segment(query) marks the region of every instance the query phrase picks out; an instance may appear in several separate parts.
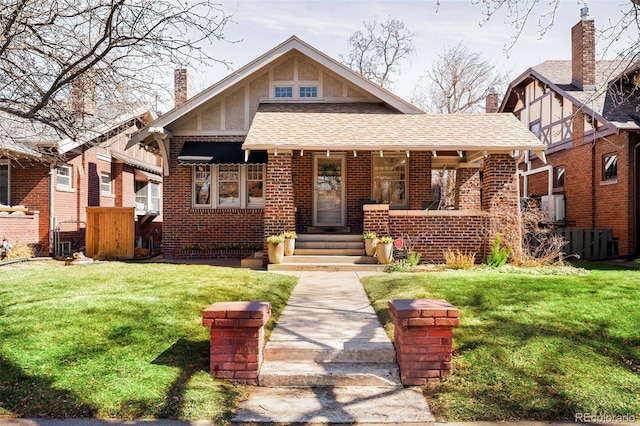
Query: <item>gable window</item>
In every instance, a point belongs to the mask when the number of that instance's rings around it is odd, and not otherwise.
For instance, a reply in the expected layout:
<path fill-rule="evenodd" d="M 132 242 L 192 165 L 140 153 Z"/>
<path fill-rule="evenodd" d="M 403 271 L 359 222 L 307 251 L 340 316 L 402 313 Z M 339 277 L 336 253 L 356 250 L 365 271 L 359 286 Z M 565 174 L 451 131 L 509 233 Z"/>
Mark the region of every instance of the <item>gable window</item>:
<path fill-rule="evenodd" d="M 302 98 L 316 98 L 318 95 L 318 90 L 317 86 L 301 86 L 299 89 L 299 97 Z"/>
<path fill-rule="evenodd" d="M 558 166 L 553 168 L 554 176 L 553 187 L 557 189 L 559 189 L 564 188 L 565 178 L 565 167 L 563 166 Z"/>
<path fill-rule="evenodd" d="M 613 179 L 617 178 L 617 154 L 608 154 L 603 157 L 603 174 L 604 180 Z"/>
<path fill-rule="evenodd" d="M 160 191 L 158 183 L 143 181 L 135 181 L 136 204 L 135 207 L 136 214 L 144 214 L 151 211 L 158 212 L 160 211 Z"/>
<path fill-rule="evenodd" d="M 64 188 L 71 188 L 72 178 L 72 170 L 70 166 L 61 165 L 56 168 L 56 186 Z"/>
<path fill-rule="evenodd" d="M 9 165 L 6 163 L 0 163 L 0 205 L 10 205 L 9 194 L 9 190 L 10 186 L 9 181 Z"/>
<path fill-rule="evenodd" d="M 289 86 L 276 86 L 275 89 L 275 97 L 278 98 L 292 98 L 293 96 L 293 87 Z"/>
<path fill-rule="evenodd" d="M 540 138 L 540 133 L 541 123 L 539 120 L 530 124 L 530 131 L 538 138 Z"/>
<path fill-rule="evenodd" d="M 105 195 L 111 195 L 112 193 L 112 183 L 111 174 L 107 173 L 102 173 L 100 179 L 101 177 L 101 193 Z"/>
<path fill-rule="evenodd" d="M 372 197 L 376 202 L 381 204 L 406 205 L 407 162 L 405 154 L 385 154 L 384 157 L 373 156 L 373 192 Z"/>
<path fill-rule="evenodd" d="M 236 165 L 195 166 L 193 178 L 193 207 L 198 208 L 262 208 L 264 204 L 266 166 L 262 164 Z"/>

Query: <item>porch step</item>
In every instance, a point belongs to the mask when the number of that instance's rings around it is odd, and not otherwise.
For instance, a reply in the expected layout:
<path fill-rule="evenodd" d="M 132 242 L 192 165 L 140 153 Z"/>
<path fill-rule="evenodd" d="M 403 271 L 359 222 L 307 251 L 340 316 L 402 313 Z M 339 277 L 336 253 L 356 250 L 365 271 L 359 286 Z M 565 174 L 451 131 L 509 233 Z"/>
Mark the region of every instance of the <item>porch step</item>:
<path fill-rule="evenodd" d="M 259 376 L 260 386 L 273 387 L 329 387 L 364 386 L 402 388 L 399 373 L 399 366 L 395 363 L 328 363 L 300 362 L 292 363 L 288 361 L 264 361 Z"/>
<path fill-rule="evenodd" d="M 296 245 L 295 255 L 316 256 L 364 256 L 365 250 L 361 248 L 333 248 L 329 247 L 321 248 L 299 248 Z"/>
<path fill-rule="evenodd" d="M 365 254 L 364 249 L 364 243 L 361 235 L 357 234 L 300 234 L 296 242 L 296 255 L 311 255 L 328 256 L 332 255 L 345 256 L 362 256 Z"/>
<path fill-rule="evenodd" d="M 296 362 L 300 361 L 307 362 L 325 363 L 329 362 L 342 363 L 392 363 L 396 362 L 396 354 L 394 346 L 389 342 L 364 342 L 352 344 L 348 348 L 343 344 L 328 345 L 324 340 L 322 345 L 316 342 L 302 341 L 271 341 L 266 346 L 264 352 L 265 361 L 283 361 Z"/>
<path fill-rule="evenodd" d="M 302 233 L 297 235 L 299 236 L 295 243 L 302 242 L 361 242 L 362 244 L 363 240 L 362 235 L 358 234 L 351 234 L 347 233 L 335 234 L 309 233 Z"/>
<path fill-rule="evenodd" d="M 345 271 L 366 272 L 370 271 L 375 272 L 386 272 L 388 265 L 378 264 L 376 258 L 364 256 L 360 256 L 310 255 L 295 255 L 293 256 L 285 256 L 283 264 L 269 264 L 267 267 L 268 271 L 325 271 L 330 272 Z"/>
<path fill-rule="evenodd" d="M 292 256 L 285 256 L 284 263 L 291 264 L 308 264 L 319 263 L 342 264 L 360 264 L 369 265 L 378 263 L 376 258 L 362 255 L 331 255 L 327 256 L 311 255 L 296 255 Z"/>
<path fill-rule="evenodd" d="M 350 227 L 346 226 L 311 226 L 307 228 L 309 233 L 319 233 L 340 234 L 346 234 L 350 233 Z"/>

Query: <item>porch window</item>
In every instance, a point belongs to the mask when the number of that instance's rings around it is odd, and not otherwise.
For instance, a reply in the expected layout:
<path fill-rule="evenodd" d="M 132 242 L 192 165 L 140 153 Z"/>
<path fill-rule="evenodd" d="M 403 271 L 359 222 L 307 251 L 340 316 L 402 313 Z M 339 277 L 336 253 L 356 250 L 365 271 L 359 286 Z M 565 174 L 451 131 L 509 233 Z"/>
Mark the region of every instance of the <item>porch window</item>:
<path fill-rule="evenodd" d="M 111 195 L 112 193 L 112 183 L 111 174 L 107 173 L 102 173 L 101 176 L 101 193 L 104 195 Z"/>
<path fill-rule="evenodd" d="M 193 192 L 193 207 L 198 208 L 262 208 L 264 204 L 266 166 L 262 164 L 234 165 L 227 165 L 198 166 L 194 167 L 192 188 Z"/>
<path fill-rule="evenodd" d="M 65 166 L 64 165 L 56 167 L 56 186 L 64 188 L 71 188 L 72 178 L 72 170 L 70 166 Z"/>
<path fill-rule="evenodd" d="M 617 154 L 608 154 L 603 157 L 603 174 L 604 180 L 613 179 L 617 179 Z"/>
<path fill-rule="evenodd" d="M 372 197 L 376 202 L 381 204 L 406 205 L 406 188 L 407 166 L 406 155 L 402 154 L 385 154 L 384 157 L 373 156 L 373 192 Z"/>
<path fill-rule="evenodd" d="M 0 163 L 0 204 L 5 205 L 10 205 L 9 200 L 9 190 L 10 186 L 9 181 L 9 165 L 6 163 Z"/>
<path fill-rule="evenodd" d="M 141 181 L 135 181 L 136 203 L 135 209 L 137 214 L 144 214 L 151 211 L 160 212 L 160 189 L 159 184 L 153 182 Z"/>

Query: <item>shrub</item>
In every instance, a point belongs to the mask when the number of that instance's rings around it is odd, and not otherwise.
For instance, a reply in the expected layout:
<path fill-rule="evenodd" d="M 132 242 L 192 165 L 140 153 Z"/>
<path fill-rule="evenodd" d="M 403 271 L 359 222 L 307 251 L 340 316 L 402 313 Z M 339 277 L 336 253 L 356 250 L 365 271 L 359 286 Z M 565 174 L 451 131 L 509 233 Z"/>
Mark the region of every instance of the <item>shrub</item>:
<path fill-rule="evenodd" d="M 374 232 L 366 232 L 362 234 L 363 239 L 375 239 L 377 236 L 378 235 Z"/>
<path fill-rule="evenodd" d="M 495 268 L 503 266 L 506 264 L 509 257 L 511 251 L 511 247 L 506 247 L 502 245 L 502 238 L 500 233 L 496 233 L 495 239 L 493 240 L 490 253 L 485 260 L 485 264 L 491 267 L 495 267 Z"/>
<path fill-rule="evenodd" d="M 445 261 L 447 268 L 454 269 L 472 269 L 475 265 L 475 260 L 476 252 L 463 252 L 458 249 L 454 250 L 449 249 L 444 252 Z"/>
<path fill-rule="evenodd" d="M 281 234 L 281 236 L 285 239 L 297 239 L 298 237 L 296 232 L 294 231 L 286 231 Z"/>
<path fill-rule="evenodd" d="M 393 238 L 389 236 L 384 236 L 386 237 L 380 237 L 378 240 L 379 243 L 382 244 L 390 244 L 394 242 Z"/>
<path fill-rule="evenodd" d="M 267 243 L 276 245 L 284 242 L 285 239 L 283 235 L 281 234 L 279 235 L 272 235 L 268 237 L 267 238 Z"/>

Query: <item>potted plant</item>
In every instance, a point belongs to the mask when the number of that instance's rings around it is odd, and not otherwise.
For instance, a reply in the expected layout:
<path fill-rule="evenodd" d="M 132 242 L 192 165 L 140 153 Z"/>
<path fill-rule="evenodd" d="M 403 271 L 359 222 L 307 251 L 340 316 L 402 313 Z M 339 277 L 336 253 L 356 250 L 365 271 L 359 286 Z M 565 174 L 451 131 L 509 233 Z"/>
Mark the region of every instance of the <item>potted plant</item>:
<path fill-rule="evenodd" d="M 366 256 L 373 257 L 376 253 L 377 236 L 375 232 L 365 232 L 362 236 L 365 242 L 365 250 Z"/>
<path fill-rule="evenodd" d="M 389 264 L 393 259 L 393 238 L 389 236 L 385 236 L 378 239 L 376 248 L 377 258 L 379 263 L 384 264 Z"/>
<path fill-rule="evenodd" d="M 284 258 L 284 244 L 285 238 L 281 235 L 272 235 L 267 238 L 268 248 L 268 254 L 269 262 L 275 264 L 279 264 L 283 262 Z"/>
<path fill-rule="evenodd" d="M 298 237 L 295 231 L 286 231 L 281 234 L 284 238 L 284 255 L 287 256 L 291 256 L 294 254 L 295 248 L 295 240 Z"/>

